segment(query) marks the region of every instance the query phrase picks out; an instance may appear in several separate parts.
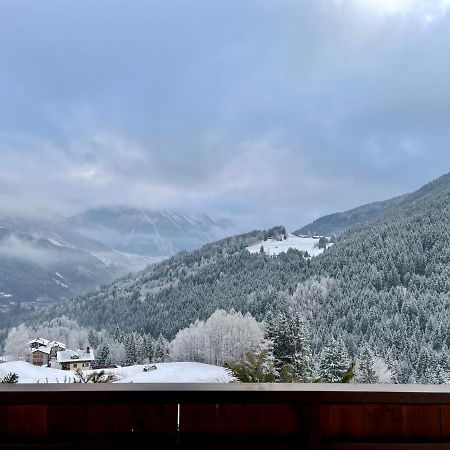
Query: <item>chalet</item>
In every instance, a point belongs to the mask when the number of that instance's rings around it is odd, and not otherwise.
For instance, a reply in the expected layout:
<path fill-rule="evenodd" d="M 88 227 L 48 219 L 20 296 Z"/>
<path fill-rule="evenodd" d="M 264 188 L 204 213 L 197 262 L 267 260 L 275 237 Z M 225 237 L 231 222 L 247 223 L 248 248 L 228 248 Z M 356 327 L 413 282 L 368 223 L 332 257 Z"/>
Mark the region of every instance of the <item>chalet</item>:
<path fill-rule="evenodd" d="M 41 346 L 43 347 L 36 348 L 32 348 L 31 351 L 31 356 L 32 364 L 38 366 L 50 366 L 51 353 L 51 349 L 48 347 Z"/>
<path fill-rule="evenodd" d="M 73 371 L 82 370 L 80 371 L 89 370 L 92 368 L 92 364 L 94 360 L 94 352 L 88 346 L 86 350 L 79 350 L 75 351 L 69 350 L 61 351 L 57 353 L 57 360 L 60 365 L 62 370 L 71 370 Z"/>
<path fill-rule="evenodd" d="M 37 339 L 33 339 L 30 343 L 30 348 L 32 349 L 36 349 L 42 347 L 46 347 L 49 345 L 50 341 L 46 339 L 42 338 L 35 338 Z"/>
<path fill-rule="evenodd" d="M 30 341 L 30 362 L 35 365 L 41 366 L 46 365 L 50 366 L 50 361 L 56 357 L 58 352 L 66 350 L 66 345 L 62 343 L 55 341 L 50 341 L 46 339 L 42 338 L 37 338 Z"/>

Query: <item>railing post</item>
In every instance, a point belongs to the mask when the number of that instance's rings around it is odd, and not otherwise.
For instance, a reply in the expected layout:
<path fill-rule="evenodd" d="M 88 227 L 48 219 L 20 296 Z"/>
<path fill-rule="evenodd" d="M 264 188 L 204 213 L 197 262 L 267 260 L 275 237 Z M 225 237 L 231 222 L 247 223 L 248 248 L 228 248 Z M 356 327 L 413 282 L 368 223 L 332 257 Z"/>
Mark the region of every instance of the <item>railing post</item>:
<path fill-rule="evenodd" d="M 319 401 L 310 401 L 308 404 L 308 414 L 307 412 L 308 420 L 308 427 L 309 431 L 308 440 L 308 450 L 321 450 L 322 446 L 321 432 L 320 419 L 320 405 Z"/>

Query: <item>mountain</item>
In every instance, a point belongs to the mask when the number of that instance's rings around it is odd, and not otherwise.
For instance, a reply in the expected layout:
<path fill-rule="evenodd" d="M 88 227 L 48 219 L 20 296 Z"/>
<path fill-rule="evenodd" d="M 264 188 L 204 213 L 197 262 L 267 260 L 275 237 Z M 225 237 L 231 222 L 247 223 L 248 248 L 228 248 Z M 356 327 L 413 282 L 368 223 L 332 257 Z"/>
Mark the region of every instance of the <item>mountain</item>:
<path fill-rule="evenodd" d="M 399 382 L 418 382 L 450 365 L 450 337 L 448 321 L 450 304 L 450 173 L 410 195 L 375 223 L 352 229 L 337 238 L 334 244 L 320 255 L 312 257 L 293 248 L 274 257 L 263 252 L 250 253 L 248 249 L 270 239 L 284 239 L 267 232 L 255 231 L 212 243 L 192 252 L 182 252 L 167 260 L 74 300 L 58 305 L 34 320 L 65 314 L 85 325 L 100 329 L 120 322 L 123 329 L 148 332 L 155 336 L 162 332 L 170 339 L 180 329 L 199 319 L 206 319 L 218 308 L 248 312 L 261 320 L 271 311 L 287 310 L 300 315 L 310 328 L 314 350 L 317 354 L 335 337 L 342 337 L 351 355 L 356 358 L 362 349 L 368 347 L 394 365 Z"/>
<path fill-rule="evenodd" d="M 70 228 L 85 236 L 89 237 L 121 251 L 154 257 L 164 257 L 173 255 L 182 250 L 192 250 L 200 247 L 204 244 L 217 239 L 226 235 L 231 223 L 225 220 L 216 220 L 204 214 L 187 213 L 165 210 L 156 211 L 143 209 L 120 207 L 104 207 L 86 211 L 68 219 L 67 224 Z"/>
<path fill-rule="evenodd" d="M 40 300 L 59 300 L 77 295 L 95 287 L 110 282 L 116 278 L 132 271 L 139 271 L 151 262 L 150 258 L 120 253 L 105 245 L 83 236 L 70 229 L 59 219 L 47 219 L 32 217 L 1 215 L 0 220 L 0 304 L 10 304 L 10 302 L 32 302 Z"/>
<path fill-rule="evenodd" d="M 408 198 L 408 194 L 383 201 L 375 202 L 365 205 L 343 212 L 336 213 L 324 216 L 305 226 L 293 232 L 296 236 L 306 235 L 315 236 L 313 235 L 324 236 L 328 236 L 339 235 L 351 228 L 367 225 L 385 216 L 391 210 L 395 208 Z"/>

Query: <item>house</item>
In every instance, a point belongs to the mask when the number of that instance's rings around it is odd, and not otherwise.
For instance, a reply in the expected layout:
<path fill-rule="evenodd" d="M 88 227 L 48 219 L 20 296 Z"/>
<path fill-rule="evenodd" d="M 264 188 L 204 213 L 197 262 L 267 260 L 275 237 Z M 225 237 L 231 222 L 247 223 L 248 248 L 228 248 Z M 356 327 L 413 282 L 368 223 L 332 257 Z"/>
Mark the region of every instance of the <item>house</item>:
<path fill-rule="evenodd" d="M 78 351 L 67 350 L 61 351 L 57 353 L 57 360 L 60 365 L 62 370 L 71 370 L 73 371 L 82 370 L 80 371 L 89 370 L 92 368 L 92 364 L 94 360 L 94 354 L 93 350 L 88 346 L 86 350 L 76 350 Z"/>
<path fill-rule="evenodd" d="M 33 339 L 30 343 L 30 348 L 32 349 L 36 349 L 42 347 L 46 347 L 49 345 L 50 341 L 46 339 L 42 338 L 35 338 L 37 339 Z"/>
<path fill-rule="evenodd" d="M 46 365 L 50 366 L 50 361 L 56 357 L 58 352 L 66 350 L 66 345 L 62 343 L 56 341 L 52 341 L 42 338 L 37 338 L 30 341 L 30 362 L 34 365 L 40 365 L 38 366 Z"/>
<path fill-rule="evenodd" d="M 32 348 L 31 351 L 31 357 L 32 363 L 33 365 L 42 366 L 47 365 L 45 366 L 50 366 L 51 353 L 51 349 L 48 347 L 41 346 L 43 347 L 36 348 Z"/>

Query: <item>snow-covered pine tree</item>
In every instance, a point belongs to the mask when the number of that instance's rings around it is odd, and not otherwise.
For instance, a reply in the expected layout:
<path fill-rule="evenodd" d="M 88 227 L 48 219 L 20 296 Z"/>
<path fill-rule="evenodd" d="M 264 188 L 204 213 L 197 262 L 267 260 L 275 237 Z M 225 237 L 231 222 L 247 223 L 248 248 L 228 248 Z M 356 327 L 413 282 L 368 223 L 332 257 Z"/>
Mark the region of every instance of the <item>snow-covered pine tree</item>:
<path fill-rule="evenodd" d="M 100 365 L 106 365 L 111 363 L 111 357 L 110 350 L 107 344 L 101 344 L 97 353 L 96 362 Z"/>
<path fill-rule="evenodd" d="M 88 340 L 89 344 L 92 348 L 96 349 L 98 348 L 100 344 L 100 340 L 98 334 L 94 330 L 90 330 L 88 336 Z"/>
<path fill-rule="evenodd" d="M 330 344 L 324 348 L 320 362 L 320 377 L 323 382 L 332 383 L 340 383 L 344 375 L 347 371 L 350 365 L 350 360 L 346 346 L 342 339 L 343 338 L 335 339 L 333 338 Z"/>
<path fill-rule="evenodd" d="M 357 376 L 356 378 L 357 382 L 362 383 L 371 384 L 378 383 L 379 379 L 374 367 L 374 356 L 372 352 L 367 348 L 366 348 L 362 354 L 360 358 L 357 370 Z"/>
<path fill-rule="evenodd" d="M 136 347 L 134 339 L 134 337 L 131 333 L 130 335 L 127 335 L 124 345 L 125 345 L 126 355 L 126 365 L 128 366 L 135 365 L 137 362 L 137 354 Z"/>
<path fill-rule="evenodd" d="M 154 349 L 154 354 L 153 361 L 155 362 L 159 362 L 159 363 L 167 361 L 169 356 L 169 343 L 165 337 L 161 335 L 160 335 L 156 341 L 155 340 Z"/>
<path fill-rule="evenodd" d="M 386 358 L 386 364 L 389 369 L 391 373 L 390 379 L 390 383 L 395 384 L 399 384 L 400 382 L 400 377 L 401 373 L 399 365 L 397 360 L 393 356 L 391 351 L 389 351 Z"/>
<path fill-rule="evenodd" d="M 276 369 L 280 372 L 283 366 L 287 364 L 293 367 L 296 378 L 300 381 L 310 381 L 312 377 L 313 359 L 308 331 L 306 325 L 297 314 L 288 315 L 285 313 L 281 313 L 275 316 L 271 314 L 267 314 L 266 338 L 272 343 Z"/>

